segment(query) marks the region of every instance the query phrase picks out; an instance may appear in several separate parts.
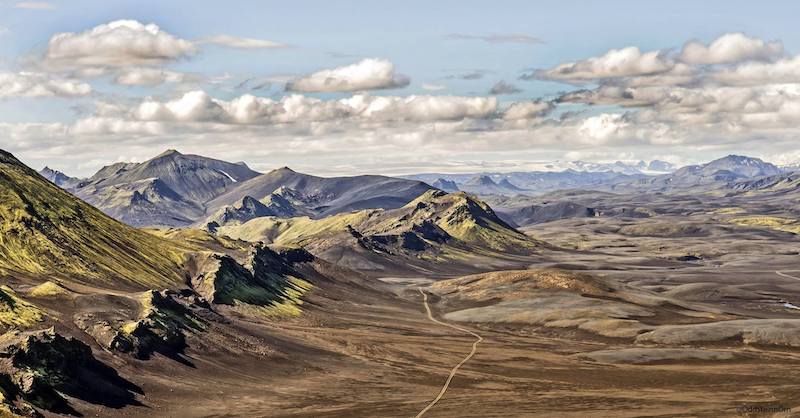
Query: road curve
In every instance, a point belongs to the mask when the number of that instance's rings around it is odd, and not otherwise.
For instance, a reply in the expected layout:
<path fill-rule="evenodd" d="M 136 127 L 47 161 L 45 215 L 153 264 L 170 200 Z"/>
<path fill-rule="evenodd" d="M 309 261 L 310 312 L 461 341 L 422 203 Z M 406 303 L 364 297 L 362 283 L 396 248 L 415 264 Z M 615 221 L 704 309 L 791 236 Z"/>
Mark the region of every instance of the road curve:
<path fill-rule="evenodd" d="M 433 322 L 456 330 L 470 334 L 476 338 L 476 342 L 473 342 L 471 350 L 469 354 L 454 367 L 452 368 L 446 381 L 437 396 L 422 410 L 414 418 L 420 418 L 440 401 L 446 392 L 450 384 L 460 367 L 472 358 L 476 354 L 478 344 L 483 341 L 483 337 L 472 331 L 453 325 L 435 319 L 428 304 L 428 298 L 426 293 L 420 288 L 418 288 L 423 297 L 423 303 L 427 313 L 428 318 Z"/>
<path fill-rule="evenodd" d="M 793 276 L 782 272 L 783 271 L 775 271 L 776 274 L 783 277 L 792 279 L 800 281 L 800 277 Z M 795 270 L 791 270 L 789 271 L 793 271 Z"/>

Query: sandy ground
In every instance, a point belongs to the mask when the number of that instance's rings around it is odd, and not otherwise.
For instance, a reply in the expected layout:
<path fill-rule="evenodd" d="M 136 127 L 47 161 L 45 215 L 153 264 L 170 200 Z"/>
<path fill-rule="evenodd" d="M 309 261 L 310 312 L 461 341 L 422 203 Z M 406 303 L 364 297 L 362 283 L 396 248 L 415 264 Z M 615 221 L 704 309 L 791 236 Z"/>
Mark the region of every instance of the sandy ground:
<path fill-rule="evenodd" d="M 149 361 L 124 360 L 94 348 L 98 357 L 119 369 L 121 374 L 143 389 L 140 404 L 110 411 L 73 399 L 76 408 L 87 416 L 260 417 L 414 417 L 436 397 L 451 370 L 469 351 L 476 338 L 428 320 L 418 287 L 430 284 L 430 278 L 384 278 L 384 298 L 334 298 L 312 291 L 300 318 L 261 322 L 233 315 L 231 324 L 215 324 L 210 331 L 190 336 L 185 364 L 157 355 Z M 630 339 L 601 337 L 585 331 L 516 324 L 458 323 L 484 337 L 474 356 L 459 369 L 443 398 L 426 413 L 426 417 L 512 417 L 765 416 L 789 416 L 800 413 L 800 349 L 744 345 L 735 340 L 710 344 L 661 347 L 653 344 L 636 344 Z M 793 234 L 759 229 L 727 229 L 728 225 L 700 215 L 688 221 L 706 223 L 710 232 L 704 236 L 662 236 L 634 235 L 622 226 L 644 224 L 654 220 L 573 220 L 554 222 L 528 229 L 526 233 L 572 250 L 531 268 L 566 268 L 620 281 L 662 295 L 717 308 L 726 315 L 765 319 L 800 319 L 800 310 L 785 307 L 786 303 L 800 306 L 800 280 L 775 274 L 776 270 L 800 276 L 799 241 Z M 430 307 L 436 319 L 457 307 L 431 293 Z M 665 221 L 686 222 L 682 217 Z"/>

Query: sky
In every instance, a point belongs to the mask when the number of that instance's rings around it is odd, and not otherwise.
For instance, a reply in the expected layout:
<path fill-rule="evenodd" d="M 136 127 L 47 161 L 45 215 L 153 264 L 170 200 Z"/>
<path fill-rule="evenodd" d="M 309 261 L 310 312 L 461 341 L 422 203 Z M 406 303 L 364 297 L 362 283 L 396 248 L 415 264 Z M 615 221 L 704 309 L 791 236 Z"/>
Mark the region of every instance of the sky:
<path fill-rule="evenodd" d="M 37 169 L 46 165 L 74 176 L 88 176 L 106 164 L 121 161 L 143 161 L 169 149 L 248 164 L 263 171 L 283 166 L 318 175 L 399 174 L 430 172 L 519 171 L 543 161 L 631 161 L 661 159 L 680 165 L 706 161 L 729 154 L 746 154 L 781 164 L 800 163 L 800 30 L 796 23 L 800 3 L 787 1 L 574 1 L 568 2 L 522 1 L 297 1 L 65 1 L 27 2 L 0 0 L 0 146 Z"/>

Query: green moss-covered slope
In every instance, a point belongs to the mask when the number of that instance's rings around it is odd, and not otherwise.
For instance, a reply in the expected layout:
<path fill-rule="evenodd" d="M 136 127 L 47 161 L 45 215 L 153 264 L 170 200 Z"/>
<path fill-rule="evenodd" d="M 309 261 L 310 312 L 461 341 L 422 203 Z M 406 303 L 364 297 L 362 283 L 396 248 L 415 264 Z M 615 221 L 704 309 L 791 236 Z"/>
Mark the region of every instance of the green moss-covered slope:
<path fill-rule="evenodd" d="M 112 284 L 143 288 L 158 288 L 169 287 L 181 281 L 177 268 L 185 256 L 182 248 L 172 242 L 122 224 L 49 182 L 5 151 L 0 150 L 0 272 L 20 272 L 63 277 L 99 285 Z"/>

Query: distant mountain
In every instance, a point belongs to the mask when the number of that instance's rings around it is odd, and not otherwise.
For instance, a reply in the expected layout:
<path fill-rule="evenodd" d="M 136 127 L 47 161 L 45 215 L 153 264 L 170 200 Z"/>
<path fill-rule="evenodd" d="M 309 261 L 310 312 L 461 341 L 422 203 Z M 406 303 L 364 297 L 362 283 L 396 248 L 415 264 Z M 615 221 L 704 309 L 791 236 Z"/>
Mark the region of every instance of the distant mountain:
<path fill-rule="evenodd" d="M 201 226 L 213 232 L 221 226 L 243 223 L 256 218 L 269 216 L 285 218 L 309 214 L 305 207 L 301 196 L 293 190 L 286 187 L 282 187 L 260 201 L 250 196 L 246 196 L 237 204 L 223 208 L 203 222 Z"/>
<path fill-rule="evenodd" d="M 253 171 L 243 163 L 231 163 L 195 155 L 186 155 L 173 150 L 169 150 L 143 163 L 116 163 L 102 168 L 89 179 L 80 181 L 68 189 L 77 196 L 117 219 L 136 227 L 183 227 L 193 225 L 202 226 L 215 221 L 219 226 L 229 222 L 244 222 L 257 216 L 275 216 L 286 217 L 304 215 L 319 217 L 342 212 L 371 208 L 398 208 L 431 188 L 428 184 L 417 181 L 378 176 L 365 176 L 330 178 L 315 177 L 283 168 L 264 174 Z M 61 181 L 62 177 L 49 170 L 43 173 Z M 74 184 L 70 181 L 62 185 Z"/>
<path fill-rule="evenodd" d="M 4 231 L 0 246 L 0 271 L 15 271 L 100 285 L 113 284 L 119 288 L 144 287 L 148 286 L 161 288 L 183 282 L 178 270 L 183 252 L 174 244 L 114 220 L 50 182 L 5 151 L 0 150 L 0 211 L 0 228 Z"/>
<path fill-rule="evenodd" d="M 750 180 L 744 180 L 734 183 L 731 187 L 733 190 L 746 192 L 761 191 L 793 191 L 800 188 L 800 173 L 794 172 L 790 172 L 771 176 L 767 176 Z"/>
<path fill-rule="evenodd" d="M 157 226 L 176 227 L 188 226 L 205 216 L 205 202 L 234 187 L 241 182 L 260 175 L 242 163 L 235 164 L 195 155 L 185 155 L 173 150 L 169 150 L 144 163 L 117 163 L 104 167 L 89 179 L 70 189 L 74 194 L 102 210 L 109 215 L 128 224 L 139 227 Z"/>
<path fill-rule="evenodd" d="M 499 186 L 507 190 L 517 191 L 521 191 L 525 190 L 519 187 L 510 182 L 508 178 L 502 178 L 498 184 L 498 186 Z"/>
<path fill-rule="evenodd" d="M 155 178 L 159 179 L 167 186 L 185 199 L 197 202 L 207 201 L 229 190 L 238 183 L 253 178 L 261 174 L 252 170 L 243 163 L 235 164 L 196 155 L 185 155 L 173 150 L 169 150 L 143 163 L 128 163 L 116 164 L 102 169 L 90 179 L 90 184 L 96 188 L 128 183 Z"/>
<path fill-rule="evenodd" d="M 202 204 L 186 199 L 169 187 L 165 182 L 158 178 L 149 178 L 144 180 L 99 187 L 95 183 L 86 184 L 72 192 L 114 218 L 130 225 L 140 227 L 155 226 L 179 227 L 188 225 L 205 213 Z"/>
<path fill-rule="evenodd" d="M 676 170 L 677 168 L 672 164 L 668 162 L 657 160 L 651 160 L 646 166 L 646 171 L 639 168 L 644 174 L 659 173 L 668 173 Z"/>
<path fill-rule="evenodd" d="M 432 188 L 428 184 L 418 181 L 371 175 L 325 178 L 299 173 L 284 167 L 256 177 L 241 183 L 231 190 L 215 198 L 207 203 L 208 212 L 212 213 L 242 201 L 245 196 L 250 196 L 258 200 L 266 198 L 281 188 L 290 189 L 295 202 L 302 205 L 306 213 L 314 217 L 322 217 L 344 212 L 364 209 L 377 208 L 391 209 L 401 207 Z"/>
<path fill-rule="evenodd" d="M 670 174 L 641 179 L 627 183 L 619 183 L 613 187 L 619 190 L 628 190 L 635 189 L 661 192 L 678 190 L 699 192 L 725 188 L 743 180 L 765 176 L 772 176 L 781 174 L 782 170 L 776 166 L 757 158 L 734 155 L 730 155 L 701 165 L 694 165 L 683 167 Z"/>
<path fill-rule="evenodd" d="M 456 185 L 459 189 L 478 195 L 486 196 L 489 195 L 514 195 L 525 190 L 510 182 L 508 178 L 502 177 L 496 182 L 491 175 L 479 175 L 460 185 Z"/>
<path fill-rule="evenodd" d="M 628 175 L 610 171 L 592 172 L 568 170 L 559 172 L 545 171 L 498 173 L 473 173 L 455 174 L 431 173 L 406 176 L 405 178 L 419 180 L 433 184 L 440 180 L 455 184 L 456 188 L 484 197 L 499 195 L 511 196 L 522 194 L 534 196 L 557 190 L 572 189 L 585 189 L 610 190 L 615 184 L 626 183 L 650 177 L 643 174 Z"/>
<path fill-rule="evenodd" d="M 460 191 L 460 190 L 455 182 L 441 178 L 439 178 L 430 185 L 436 188 L 448 192 L 456 192 Z"/>
<path fill-rule="evenodd" d="M 674 171 L 676 168 L 673 164 L 659 160 L 631 162 L 618 161 L 611 163 L 602 163 L 579 161 L 558 161 L 535 163 L 525 163 L 525 167 L 531 171 L 544 172 L 561 172 L 568 171 L 591 172 L 611 172 L 630 175 L 645 174 L 651 175 L 664 174 Z"/>
<path fill-rule="evenodd" d="M 737 176 L 751 178 L 755 177 L 776 175 L 782 173 L 781 169 L 774 165 L 757 158 L 734 155 L 731 155 L 715 160 L 701 166 L 703 175 L 714 175 L 720 172 L 730 172 Z"/>
<path fill-rule="evenodd" d="M 78 185 L 81 181 L 81 179 L 68 176 L 60 171 L 54 170 L 46 166 L 46 167 L 39 171 L 39 174 L 48 180 L 60 187 L 67 189 L 73 188 Z"/>

